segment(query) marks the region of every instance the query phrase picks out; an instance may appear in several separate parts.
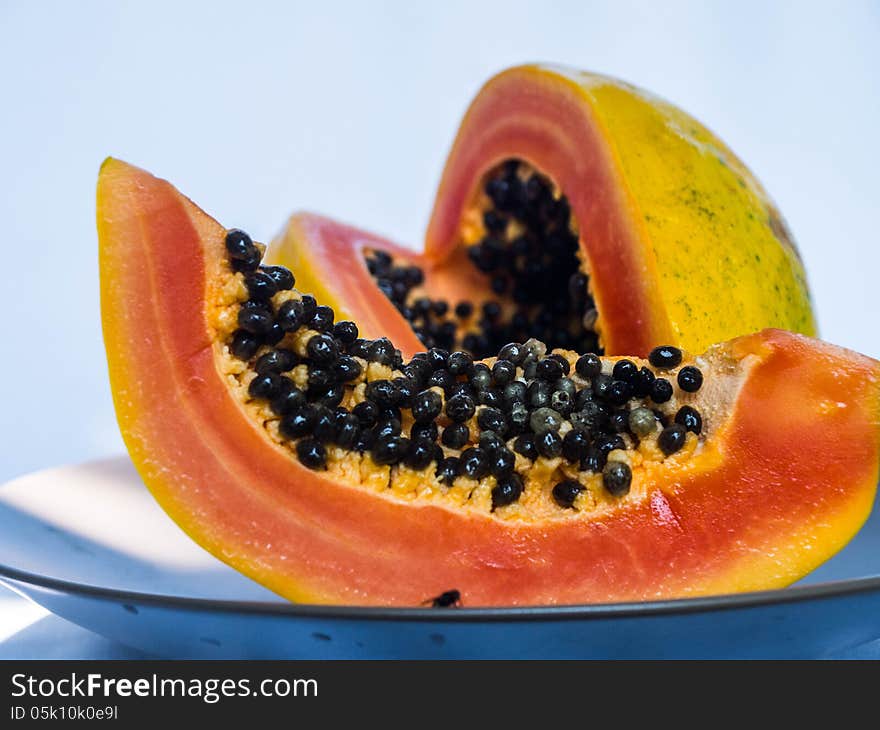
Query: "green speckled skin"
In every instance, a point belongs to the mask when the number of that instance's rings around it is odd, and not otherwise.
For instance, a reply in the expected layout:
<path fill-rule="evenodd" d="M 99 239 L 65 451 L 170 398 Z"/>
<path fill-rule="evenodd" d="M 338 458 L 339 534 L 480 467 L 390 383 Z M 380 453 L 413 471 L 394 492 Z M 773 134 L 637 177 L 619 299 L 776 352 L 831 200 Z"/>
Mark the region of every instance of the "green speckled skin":
<path fill-rule="evenodd" d="M 591 74 L 552 69 L 578 83 L 603 126 L 615 154 L 632 203 L 641 219 L 645 242 L 653 248 L 657 279 L 672 328 L 689 349 L 699 352 L 711 344 L 770 326 L 810 335 L 817 334 L 804 267 L 784 221 L 769 196 L 745 165 L 711 132 L 687 114 L 668 103 L 627 84 Z"/>

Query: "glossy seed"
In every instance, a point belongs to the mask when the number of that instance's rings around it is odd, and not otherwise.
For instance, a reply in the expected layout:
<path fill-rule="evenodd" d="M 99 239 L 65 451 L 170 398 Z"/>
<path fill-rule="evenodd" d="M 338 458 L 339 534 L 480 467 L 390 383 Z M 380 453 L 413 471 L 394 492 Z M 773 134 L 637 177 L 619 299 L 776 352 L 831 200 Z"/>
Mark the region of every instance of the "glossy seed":
<path fill-rule="evenodd" d="M 395 353 L 395 348 L 389 339 L 384 337 L 376 340 L 369 346 L 369 359 L 377 363 L 390 366 L 393 361 Z"/>
<path fill-rule="evenodd" d="M 621 406 L 628 402 L 633 395 L 633 387 L 629 382 L 621 380 L 612 380 L 605 394 L 605 399 L 610 403 L 614 405 Z"/>
<path fill-rule="evenodd" d="M 316 415 L 312 432 L 315 439 L 323 443 L 330 443 L 335 439 L 337 431 L 337 423 L 334 412 L 329 407 L 315 403 L 315 410 Z"/>
<path fill-rule="evenodd" d="M 375 442 L 375 435 L 373 431 L 362 427 L 360 432 L 351 449 L 360 453 L 368 452 L 373 446 Z"/>
<path fill-rule="evenodd" d="M 445 392 L 449 392 L 456 382 L 454 376 L 447 370 L 441 368 L 433 372 L 428 379 L 427 384 L 428 387 L 439 387 Z"/>
<path fill-rule="evenodd" d="M 457 394 L 449 398 L 446 403 L 446 414 L 453 422 L 462 422 L 466 421 L 472 417 L 477 409 L 473 399 L 466 395 Z"/>
<path fill-rule="evenodd" d="M 599 374 L 602 366 L 600 358 L 594 354 L 585 354 L 580 356 L 576 362 L 575 369 L 578 375 L 584 378 L 592 378 Z"/>
<path fill-rule="evenodd" d="M 590 443 L 589 435 L 585 431 L 578 429 L 572 429 L 563 437 L 562 448 L 562 453 L 565 459 L 572 463 L 578 462 L 588 454 Z"/>
<path fill-rule="evenodd" d="M 248 393 L 252 398 L 267 399 L 273 398 L 278 392 L 280 378 L 275 372 L 269 372 L 264 374 L 256 376 L 250 383 L 248 389 Z"/>
<path fill-rule="evenodd" d="M 286 332 L 292 332 L 298 329 L 302 325 L 304 318 L 304 309 L 302 303 L 297 300 L 289 300 L 280 306 L 277 317 L 277 321 L 281 328 Z"/>
<path fill-rule="evenodd" d="M 579 471 L 589 471 L 595 473 L 601 472 L 605 465 L 607 460 L 604 454 L 595 449 L 590 449 L 587 455 L 581 461 L 579 467 Z"/>
<path fill-rule="evenodd" d="M 377 421 L 379 414 L 379 407 L 375 403 L 368 401 L 363 401 L 355 405 L 352 409 L 352 414 L 357 417 L 362 426 L 369 427 L 373 426 Z"/>
<path fill-rule="evenodd" d="M 402 462 L 408 467 L 415 470 L 424 470 L 434 459 L 434 443 L 426 440 L 420 440 L 412 442 Z"/>
<path fill-rule="evenodd" d="M 240 360 L 247 361 L 254 357 L 260 346 L 260 338 L 249 332 L 244 330 L 237 330 L 233 335 L 230 345 L 230 351 L 234 356 Z"/>
<path fill-rule="evenodd" d="M 319 442 L 312 438 L 304 438 L 297 443 L 296 450 L 299 461 L 308 468 L 315 470 L 326 466 L 326 451 L 324 446 Z"/>
<path fill-rule="evenodd" d="M 492 365 L 492 376 L 494 381 L 497 386 L 504 386 L 511 382 L 516 377 L 516 365 L 509 361 L 499 359 Z"/>
<path fill-rule="evenodd" d="M 361 433 L 361 427 L 357 418 L 349 413 L 345 413 L 337 424 L 336 435 L 334 441 L 337 445 L 345 449 L 349 450 L 353 449 Z"/>
<path fill-rule="evenodd" d="M 315 402 L 330 407 L 336 407 L 341 403 L 345 395 L 345 385 L 342 383 L 333 383 L 322 393 L 316 398 Z"/>
<path fill-rule="evenodd" d="M 558 360 L 549 356 L 539 361 L 537 365 L 537 376 L 543 380 L 553 382 L 557 380 L 564 374 L 562 366 Z"/>
<path fill-rule="evenodd" d="M 273 278 L 264 271 L 259 270 L 245 275 L 244 280 L 250 299 L 258 301 L 268 301 L 278 290 L 278 286 Z"/>
<path fill-rule="evenodd" d="M 537 450 L 540 455 L 549 459 L 555 458 L 561 455 L 562 451 L 562 438 L 554 431 L 547 431 L 538 437 L 536 441 Z"/>
<path fill-rule="evenodd" d="M 594 443 L 594 448 L 601 453 L 607 456 L 612 450 L 622 450 L 626 448 L 626 445 L 621 436 L 617 434 L 607 434 L 598 438 Z"/>
<path fill-rule="evenodd" d="M 459 458 L 454 456 L 445 458 L 438 464 L 435 474 L 440 481 L 447 486 L 452 486 L 459 471 Z"/>
<path fill-rule="evenodd" d="M 459 464 L 459 475 L 478 480 L 488 475 L 489 471 L 489 464 L 484 451 L 478 447 L 471 447 L 462 452 Z"/>
<path fill-rule="evenodd" d="M 625 359 L 621 359 L 614 364 L 612 373 L 612 377 L 617 380 L 626 382 L 634 386 L 638 373 L 638 368 L 632 361 Z"/>
<path fill-rule="evenodd" d="M 359 334 L 357 325 L 354 322 L 345 320 L 347 321 L 341 321 L 335 324 L 333 330 L 334 337 L 344 344 L 351 344 L 357 339 Z"/>
<path fill-rule="evenodd" d="M 626 464 L 622 462 L 610 462 L 603 468 L 603 486 L 609 493 L 616 497 L 620 497 L 629 493 L 632 479 L 632 473 L 630 467 Z"/>
<path fill-rule="evenodd" d="M 308 370 L 308 382 L 309 390 L 314 393 L 318 393 L 322 392 L 338 381 L 332 369 L 313 367 Z"/>
<path fill-rule="evenodd" d="M 411 440 L 425 440 L 434 442 L 438 439 L 439 430 L 435 421 L 431 421 L 426 423 L 413 423 L 410 429 L 410 436 Z"/>
<path fill-rule="evenodd" d="M 518 474 L 512 473 L 504 477 L 500 478 L 491 493 L 492 503 L 492 510 L 512 504 L 519 500 L 524 490 L 524 486 L 521 478 Z"/>
<path fill-rule="evenodd" d="M 673 388 L 670 382 L 663 378 L 658 378 L 652 383 L 650 396 L 653 403 L 661 404 L 669 401 L 673 394 Z"/>
<path fill-rule="evenodd" d="M 477 404 L 499 411 L 503 410 L 505 403 L 502 390 L 495 388 L 491 388 L 479 393 L 477 399 Z"/>
<path fill-rule="evenodd" d="M 304 314 L 309 318 L 316 310 L 318 305 L 315 297 L 309 294 L 303 294 L 300 300 L 302 305 Z"/>
<path fill-rule="evenodd" d="M 678 366 L 682 359 L 682 353 L 680 349 L 672 346 L 660 346 L 653 349 L 649 354 L 648 359 L 651 365 L 657 368 L 670 369 Z"/>
<path fill-rule="evenodd" d="M 233 270 L 244 273 L 255 271 L 261 262 L 262 256 L 259 250 L 255 246 L 242 258 L 238 259 L 234 259 L 231 261 Z"/>
<path fill-rule="evenodd" d="M 431 366 L 435 371 L 447 368 L 449 356 L 449 352 L 443 348 L 433 347 L 427 351 L 427 360 Z"/>
<path fill-rule="evenodd" d="M 638 372 L 633 380 L 634 395 L 638 397 L 648 397 L 651 393 L 651 389 L 656 377 L 652 371 L 648 368 L 643 366 Z"/>
<path fill-rule="evenodd" d="M 239 229 L 230 229 L 227 233 L 225 239 L 225 247 L 230 258 L 234 260 L 242 260 L 247 259 L 252 252 L 255 251 L 255 247 L 249 235 L 245 232 Z"/>
<path fill-rule="evenodd" d="M 405 456 L 408 450 L 410 443 L 407 439 L 397 435 L 385 435 L 378 438 L 371 451 L 371 455 L 374 462 L 379 465 L 392 465 L 400 462 Z"/>
<path fill-rule="evenodd" d="M 565 509 L 572 509 L 579 494 L 584 490 L 584 486 L 574 480 L 565 480 L 554 485 L 552 492 L 553 498 L 557 505 Z"/>
<path fill-rule="evenodd" d="M 370 360 L 370 350 L 372 342 L 358 337 L 355 341 L 347 345 L 346 349 L 349 355 L 367 360 Z"/>
<path fill-rule="evenodd" d="M 687 431 L 683 425 L 676 423 L 663 429 L 657 439 L 657 445 L 666 456 L 670 455 L 680 450 L 685 445 Z"/>
<path fill-rule="evenodd" d="M 502 435 L 506 434 L 507 426 L 504 415 L 498 408 L 490 407 L 482 407 L 477 414 L 477 423 L 480 429 L 484 431 L 491 431 Z"/>
<path fill-rule="evenodd" d="M 340 382 L 351 382 L 360 376 L 363 371 L 361 364 L 354 358 L 347 355 L 342 355 L 333 365 L 333 372 Z"/>
<path fill-rule="evenodd" d="M 682 425 L 686 430 L 700 435 L 702 428 L 702 418 L 699 412 L 691 406 L 685 405 L 680 408 L 674 419 L 675 423 Z"/>
<path fill-rule="evenodd" d="M 397 387 L 391 380 L 381 379 L 370 382 L 366 385 L 365 392 L 365 397 L 369 400 L 375 402 L 380 408 L 392 406 L 396 406 L 399 403 L 401 395 Z"/>
<path fill-rule="evenodd" d="M 479 445 L 487 455 L 488 457 L 492 457 L 501 449 L 506 448 L 504 440 L 494 432 L 489 431 L 479 433 Z"/>
<path fill-rule="evenodd" d="M 273 323 L 272 313 L 265 309 L 259 308 L 241 308 L 238 313 L 238 324 L 239 328 L 252 334 L 261 335 L 267 333 L 270 329 Z"/>
<path fill-rule="evenodd" d="M 449 448 L 456 449 L 461 449 L 467 444 L 470 438 L 470 431 L 467 425 L 463 423 L 454 423 L 447 426 L 443 431 L 441 438 L 442 443 Z"/>
<path fill-rule="evenodd" d="M 292 272 L 284 266 L 264 266 L 259 269 L 266 274 L 274 281 L 276 286 L 279 291 L 286 291 L 292 289 L 295 285 L 295 278 Z"/>
<path fill-rule="evenodd" d="M 461 375 L 467 375 L 473 371 L 473 358 L 469 353 L 462 351 L 455 351 L 449 355 L 447 368 L 449 372 L 456 376 Z"/>
<path fill-rule="evenodd" d="M 566 376 L 570 374 L 571 368 L 569 361 L 565 357 L 560 354 L 556 353 L 552 353 L 547 357 L 556 361 L 560 366 L 562 370 L 562 376 Z"/>
<path fill-rule="evenodd" d="M 593 377 L 592 382 L 592 390 L 597 399 L 606 400 L 608 394 L 612 383 L 614 382 L 611 376 L 601 373 Z"/>
<path fill-rule="evenodd" d="M 294 353 L 287 349 L 279 349 L 275 350 L 271 350 L 257 359 L 254 368 L 258 374 L 263 374 L 269 372 L 275 372 L 277 373 L 290 371 L 297 363 L 298 359 Z"/>
<path fill-rule="evenodd" d="M 702 373 L 697 367 L 691 366 L 684 366 L 678 373 L 677 378 L 677 382 L 681 390 L 690 393 L 698 392 L 703 382 L 703 377 Z"/>
<path fill-rule="evenodd" d="M 377 424 L 374 429 L 377 439 L 388 436 L 397 436 L 401 434 L 401 420 L 387 409 L 384 411 L 380 411 Z"/>
<path fill-rule="evenodd" d="M 508 343 L 501 348 L 498 355 L 498 359 L 507 361 L 517 365 L 521 363 L 525 355 L 523 347 L 518 343 Z"/>
<path fill-rule="evenodd" d="M 272 412 L 282 416 L 292 413 L 306 405 L 306 395 L 299 387 L 295 387 L 282 389 L 279 395 L 276 395 L 271 404 Z"/>
<path fill-rule="evenodd" d="M 534 461 L 539 455 L 534 435 L 526 433 L 517 437 L 513 447 L 515 452 L 526 458 Z"/>
<path fill-rule="evenodd" d="M 629 411 L 623 407 L 612 412 L 608 420 L 608 427 L 615 433 L 622 433 L 627 431 L 629 427 L 628 425 Z"/>
<path fill-rule="evenodd" d="M 304 436 L 311 432 L 316 418 L 316 413 L 314 408 L 310 406 L 306 406 L 281 419 L 279 423 L 279 430 L 286 438 L 295 439 Z"/>
<path fill-rule="evenodd" d="M 308 319 L 307 326 L 311 329 L 321 332 L 329 332 L 333 329 L 334 313 L 332 309 L 325 305 L 318 305 Z"/>
<path fill-rule="evenodd" d="M 339 354 L 338 344 L 332 336 L 327 334 L 321 333 L 311 337 L 308 342 L 306 348 L 309 358 L 315 363 L 319 365 L 327 365 L 332 363 L 338 358 Z"/>
<path fill-rule="evenodd" d="M 266 333 L 262 337 L 264 345 L 271 346 L 276 346 L 284 337 L 284 332 L 277 322 L 274 322 Z"/>
<path fill-rule="evenodd" d="M 443 404 L 441 396 L 436 392 L 432 390 L 424 390 L 416 395 L 413 400 L 411 407 L 412 415 L 416 423 L 426 423 L 435 419 L 440 415 Z"/>
<path fill-rule="evenodd" d="M 534 381 L 529 384 L 527 394 L 527 404 L 533 409 L 537 409 L 549 407 L 553 391 L 551 385 L 544 381 Z"/>
<path fill-rule="evenodd" d="M 515 464 L 515 454 L 502 445 L 491 454 L 489 464 L 490 473 L 497 478 L 507 476 L 513 472 Z"/>

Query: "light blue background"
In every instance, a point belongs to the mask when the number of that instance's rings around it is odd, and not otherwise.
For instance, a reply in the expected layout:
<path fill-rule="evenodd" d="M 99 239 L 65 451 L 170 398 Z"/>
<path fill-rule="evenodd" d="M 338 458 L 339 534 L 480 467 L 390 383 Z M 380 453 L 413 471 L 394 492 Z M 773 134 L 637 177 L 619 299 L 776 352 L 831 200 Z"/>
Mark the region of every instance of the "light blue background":
<path fill-rule="evenodd" d="M 121 451 L 108 390 L 99 324 L 94 188 L 98 166 L 105 155 L 117 155 L 170 179 L 225 224 L 244 227 L 264 241 L 275 235 L 292 209 L 307 208 L 332 214 L 414 245 L 420 240 L 444 157 L 464 108 L 483 80 L 502 67 L 530 60 L 554 61 L 617 75 L 659 93 L 687 109 L 719 133 L 751 166 L 779 202 L 803 250 L 825 338 L 880 357 L 878 199 L 880 160 L 880 6 L 876 3 L 742 2 L 438 2 L 354 3 L 13 2 L 0 0 L 0 168 L 3 282 L 0 400 L 0 480 L 33 469 Z"/>

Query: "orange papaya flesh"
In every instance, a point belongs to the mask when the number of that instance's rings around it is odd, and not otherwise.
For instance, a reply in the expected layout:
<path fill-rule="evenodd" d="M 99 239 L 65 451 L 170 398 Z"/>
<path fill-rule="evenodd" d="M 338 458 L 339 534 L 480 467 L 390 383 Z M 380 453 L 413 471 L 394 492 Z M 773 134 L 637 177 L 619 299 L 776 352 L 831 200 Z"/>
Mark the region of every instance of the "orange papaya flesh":
<path fill-rule="evenodd" d="M 439 186 L 422 254 L 402 257 L 401 265 L 418 265 L 425 281 L 407 294 L 397 291 L 392 297 L 425 346 L 468 349 L 478 356 L 490 355 L 507 341 L 538 337 L 549 345 L 614 354 L 645 354 L 656 345 L 669 343 L 698 353 L 713 343 L 772 326 L 814 336 L 816 331 L 805 272 L 789 230 L 762 185 L 723 142 L 685 112 L 646 92 L 616 80 L 594 74 L 544 66 L 511 68 L 488 81 L 463 118 Z M 292 229 L 273 243 L 268 256 L 279 263 L 293 266 L 302 238 Z M 455 305 L 463 300 L 475 305 L 474 315 L 455 317 Z M 420 311 L 418 300 L 439 301 L 442 314 Z M 482 317 L 481 304 L 500 305 L 500 316 Z M 330 300 L 335 292 L 332 277 L 323 276 Z M 387 269 L 375 278 L 389 290 Z M 369 314 L 366 308 L 348 313 L 356 319 Z M 328 270 L 332 261 L 314 263 Z"/>
<path fill-rule="evenodd" d="M 654 599 L 786 586 L 825 560 L 851 539 L 871 509 L 878 472 L 878 363 L 861 355 L 788 332 L 770 329 L 714 346 L 697 358 L 668 347 L 648 359 L 579 357 L 571 352 L 542 353 L 540 343 L 526 343 L 525 354 L 499 353 L 516 369 L 479 367 L 397 403 L 404 438 L 392 432 L 367 443 L 351 439 L 359 404 L 385 402 L 392 378 L 420 381 L 440 370 L 437 351 L 410 360 L 354 337 L 351 325 L 328 324 L 318 306 L 290 285 L 283 270 L 255 269 L 245 235 L 229 232 L 165 182 L 118 160 L 107 160 L 99 175 L 98 192 L 102 317 L 113 395 L 122 434 L 145 483 L 165 510 L 192 538 L 223 561 L 293 601 L 417 606 L 437 595 L 458 595 L 467 606 L 549 604 Z M 492 408 L 482 402 L 466 420 L 449 416 L 453 395 L 489 392 L 492 381 L 556 379 L 565 359 L 577 395 L 606 407 L 606 425 L 579 423 L 570 414 L 555 426 L 542 416 L 513 437 L 510 407 L 499 405 L 504 424 L 480 417 Z M 591 450 L 580 460 L 517 448 L 517 438 L 555 430 L 558 434 L 584 431 Z M 307 325 L 290 326 L 276 343 L 268 328 L 256 350 L 236 357 L 234 337 L 262 306 L 275 325 L 302 311 Z M 449 480 L 438 467 L 468 450 L 514 454 L 514 465 L 492 463 L 493 474 L 460 468 Z M 314 374 L 347 356 L 362 372 L 346 371 L 339 405 L 321 410 L 319 404 L 334 384 L 311 388 Z M 414 437 L 415 420 L 440 432 L 426 466 L 410 466 L 408 447 L 431 436 Z M 471 430 L 466 445 L 443 447 L 443 433 L 460 421 Z M 296 411 L 275 412 L 278 393 L 293 394 L 301 386 Z M 634 373 L 655 376 L 647 397 Z M 625 410 L 627 423 L 611 435 L 609 423 Z M 294 353 L 285 365 L 278 365 L 281 349 Z M 303 412 L 333 417 L 309 421 Z M 660 379 L 672 386 L 653 390 Z"/>

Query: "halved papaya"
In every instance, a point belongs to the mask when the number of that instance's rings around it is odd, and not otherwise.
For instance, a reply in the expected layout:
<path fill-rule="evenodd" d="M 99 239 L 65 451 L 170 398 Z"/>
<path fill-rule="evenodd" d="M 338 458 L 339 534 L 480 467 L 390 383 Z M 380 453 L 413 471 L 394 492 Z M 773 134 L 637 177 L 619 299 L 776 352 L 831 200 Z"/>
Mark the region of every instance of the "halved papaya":
<path fill-rule="evenodd" d="M 346 312 L 359 321 L 373 319 L 373 307 L 382 305 L 380 320 L 399 330 L 408 323 L 424 347 L 463 348 L 480 357 L 493 354 L 507 341 L 537 337 L 552 347 L 619 354 L 645 354 L 657 344 L 674 344 L 698 352 L 717 342 L 772 326 L 814 336 L 815 327 L 804 269 L 785 222 L 760 183 L 724 143 L 688 114 L 651 94 L 609 77 L 554 67 L 522 65 L 493 77 L 476 96 L 463 120 L 440 183 L 423 253 L 417 256 L 388 247 L 394 261 L 362 260 L 364 236 L 334 246 L 309 248 L 300 218 L 270 247 L 269 260 L 291 267 L 314 270 L 331 307 L 347 297 L 347 281 L 335 276 L 336 254 L 355 268 L 371 267 L 375 281 L 399 311 L 395 314 L 373 297 L 364 297 Z M 404 336 L 398 344 L 410 356 L 420 347 Z M 405 272 L 414 265 L 421 272 L 412 283 Z M 384 249 L 378 240 L 366 248 Z"/>
<path fill-rule="evenodd" d="M 291 600 L 327 603 L 419 605 L 434 598 L 437 605 L 522 605 L 651 599 L 785 586 L 822 562 L 849 541 L 871 509 L 878 474 L 878 362 L 797 334 L 771 329 L 719 344 L 695 358 L 673 346 L 657 347 L 646 360 L 547 350 L 538 340 L 508 344 L 486 362 L 435 347 L 406 359 L 388 339 L 365 340 L 356 326 L 295 288 L 295 271 L 259 265 L 263 249 L 241 231 L 225 229 L 166 182 L 112 158 L 100 170 L 98 194 L 102 318 L 113 395 L 122 434 L 140 474 L 163 508 L 194 540 L 225 562 Z"/>

